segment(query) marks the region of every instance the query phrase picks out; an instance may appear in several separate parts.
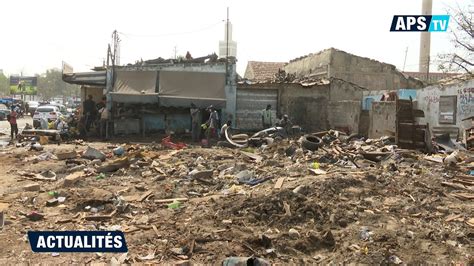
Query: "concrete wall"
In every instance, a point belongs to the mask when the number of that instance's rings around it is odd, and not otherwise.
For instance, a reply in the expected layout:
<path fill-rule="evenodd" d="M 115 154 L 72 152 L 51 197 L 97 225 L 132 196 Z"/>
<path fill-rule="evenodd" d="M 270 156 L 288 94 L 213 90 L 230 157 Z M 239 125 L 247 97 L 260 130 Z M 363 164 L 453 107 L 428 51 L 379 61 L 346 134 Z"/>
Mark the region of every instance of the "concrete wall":
<path fill-rule="evenodd" d="M 347 53 L 333 48 L 315 54 L 311 54 L 303 58 L 290 61 L 285 67 L 285 72 L 295 74 L 299 77 L 315 75 L 317 73 L 328 78 L 331 77 L 342 79 L 358 85 L 369 90 L 390 90 L 404 88 L 418 88 L 422 87 L 422 83 L 411 78 L 407 78 L 392 65 Z"/>
<path fill-rule="evenodd" d="M 346 81 L 332 78 L 334 79 L 331 79 L 330 88 L 330 93 L 329 97 L 330 101 L 357 101 L 361 101 L 363 97 L 364 89 L 356 85 Z"/>
<path fill-rule="evenodd" d="M 418 108 L 424 111 L 426 117 L 420 119 L 421 123 L 429 123 L 430 128 L 437 127 L 458 127 L 460 130 L 461 136 L 463 136 L 464 130 L 468 125 L 470 123 L 460 121 L 463 119 L 474 115 L 474 79 L 450 85 L 436 85 L 427 87 L 419 91 L 417 96 Z M 457 96 L 456 117 L 456 121 L 455 125 L 445 124 L 439 124 L 439 106 L 440 96 Z"/>
<path fill-rule="evenodd" d="M 329 99 L 329 93 L 330 85 L 317 85 L 310 87 L 304 87 L 299 84 L 282 84 L 282 87 L 280 91 L 279 102 L 279 108 L 282 114 L 287 114 L 293 123 L 302 127 L 306 131 L 314 131 L 328 128 L 328 115 L 327 106 Z"/>
<path fill-rule="evenodd" d="M 379 138 L 383 136 L 395 134 L 396 128 L 396 101 L 390 102 L 373 102 L 371 110 L 369 110 L 369 138 Z"/>
<path fill-rule="evenodd" d="M 328 107 L 328 116 L 329 126 L 331 129 L 335 129 L 349 133 L 359 133 L 359 122 L 361 110 L 361 101 L 330 101 Z"/>
<path fill-rule="evenodd" d="M 247 130 L 262 130 L 262 123 L 261 119 L 262 111 L 268 104 L 272 104 L 273 118 L 272 124 L 277 123 L 278 100 L 278 94 L 279 86 L 269 83 L 270 84 L 239 85 L 237 92 L 236 123 L 234 124 L 237 128 Z"/>
<path fill-rule="evenodd" d="M 310 86 L 304 86 L 298 83 L 270 83 L 246 85 L 240 83 L 238 90 L 249 92 L 254 91 L 255 97 L 259 97 L 263 99 L 248 100 L 249 104 L 242 105 L 243 111 L 238 106 L 237 115 L 246 117 L 237 117 L 237 121 L 248 120 L 248 114 L 244 111 L 247 109 L 257 110 L 250 105 L 258 105 L 258 110 L 259 111 L 265 108 L 264 100 L 274 99 L 276 97 L 270 97 L 271 91 L 278 90 L 278 102 L 277 107 L 273 107 L 280 115 L 287 114 L 293 123 L 300 126 L 307 132 L 324 130 L 332 128 L 342 129 L 351 133 L 358 132 L 361 108 L 361 101 L 363 93 L 363 89 L 353 84 L 341 80 L 331 79 L 330 82 L 323 82 Z M 261 125 L 261 117 L 253 115 L 254 125 Z M 261 91 L 269 91 L 264 93 Z"/>
<path fill-rule="evenodd" d="M 300 77 L 312 75 L 324 77 L 329 78 L 328 72 L 328 68 L 330 63 L 331 53 L 331 49 L 327 49 L 320 52 L 316 54 L 311 54 L 305 57 L 299 59 L 291 60 L 283 69 L 288 73 L 296 74 L 299 78 Z"/>

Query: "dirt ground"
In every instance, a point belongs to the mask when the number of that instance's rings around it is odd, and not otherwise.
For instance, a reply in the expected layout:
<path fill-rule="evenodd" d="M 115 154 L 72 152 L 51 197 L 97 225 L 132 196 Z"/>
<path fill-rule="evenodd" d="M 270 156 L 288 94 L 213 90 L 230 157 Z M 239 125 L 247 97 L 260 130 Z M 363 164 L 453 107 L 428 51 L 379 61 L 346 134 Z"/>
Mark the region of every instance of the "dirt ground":
<path fill-rule="evenodd" d="M 449 165 L 442 163 L 445 154 L 429 156 L 417 151 L 394 149 L 378 142 L 368 143 L 362 141 L 347 143 L 335 141 L 314 152 L 304 151 L 295 143 L 283 141 L 263 147 L 241 149 L 188 147 L 181 150 L 173 150 L 156 143 L 140 144 L 122 144 L 126 151 L 120 158 L 111 151 L 121 144 L 94 142 L 44 145 L 44 151 L 32 151 L 27 147 L 7 146 L 0 151 L 0 206 L 5 215 L 5 224 L 0 233 L 0 264 L 96 264 L 100 263 L 219 264 L 226 258 L 254 256 L 265 259 L 273 264 L 353 263 L 358 264 L 446 264 L 469 265 L 474 263 L 474 179 L 470 172 L 474 167 L 472 153 L 460 152 L 456 163 Z M 32 253 L 25 234 L 30 230 L 124 230 L 129 250 L 128 254 L 100 253 Z M 104 162 L 81 158 L 89 145 L 103 152 L 107 157 Z M 110 173 L 102 168 L 117 159 L 125 158 L 130 165 Z M 62 160 L 51 158 L 41 161 L 41 156 L 48 153 L 55 155 L 76 150 L 75 158 Z M 371 161 L 357 154 L 370 149 L 385 152 L 383 158 Z M 39 174 L 49 170 L 56 174 L 56 180 L 38 180 Z M 26 215 L 35 211 L 45 216 L 38 221 L 31 221 Z M 72 183 L 65 183 L 65 177 L 75 172 L 81 176 Z M 67 199 L 62 203 L 47 203 L 59 195 Z M 38 189 L 24 188 L 32 183 L 39 184 Z M 355 154 L 354 166 L 347 155 Z M 245 184 L 249 179 L 256 182 L 251 185 Z M 170 205 L 175 197 L 181 199 Z"/>

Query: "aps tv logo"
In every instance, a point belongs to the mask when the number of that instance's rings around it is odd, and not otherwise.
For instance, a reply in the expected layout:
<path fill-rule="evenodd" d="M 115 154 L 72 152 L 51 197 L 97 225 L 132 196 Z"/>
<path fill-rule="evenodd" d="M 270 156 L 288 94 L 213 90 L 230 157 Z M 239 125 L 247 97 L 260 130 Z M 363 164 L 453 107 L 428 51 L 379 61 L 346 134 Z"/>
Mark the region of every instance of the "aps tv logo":
<path fill-rule="evenodd" d="M 447 32 L 450 16 L 451 15 L 394 15 L 391 25 L 390 31 L 393 32 Z"/>

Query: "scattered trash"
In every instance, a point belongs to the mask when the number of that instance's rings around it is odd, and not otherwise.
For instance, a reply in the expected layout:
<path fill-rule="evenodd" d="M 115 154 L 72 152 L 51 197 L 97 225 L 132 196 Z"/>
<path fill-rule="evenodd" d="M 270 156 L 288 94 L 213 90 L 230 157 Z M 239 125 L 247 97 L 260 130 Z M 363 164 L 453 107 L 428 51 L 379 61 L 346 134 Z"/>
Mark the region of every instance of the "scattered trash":
<path fill-rule="evenodd" d="M 44 217 L 44 215 L 40 213 L 34 211 L 32 212 L 31 212 L 27 215 L 26 216 L 29 220 L 34 221 L 38 221 L 43 219 Z"/>
<path fill-rule="evenodd" d="M 401 264 L 404 262 L 401 259 L 394 255 L 391 255 L 389 258 L 389 262 L 397 265 Z"/>
<path fill-rule="evenodd" d="M 300 234 L 296 229 L 292 228 L 288 231 L 290 237 L 294 239 L 296 239 L 300 237 Z"/>
<path fill-rule="evenodd" d="M 44 150 L 43 149 L 42 145 L 39 143 L 35 143 L 31 144 L 31 150 L 40 151 Z"/>
<path fill-rule="evenodd" d="M 75 153 L 74 143 L 63 142 L 59 148 L 52 145 L 44 146 L 45 150 L 54 152 L 58 160 L 38 164 L 37 152 L 11 146 L 1 153 L 7 166 L 5 175 L 20 177 L 20 183 L 5 186 L 12 195 L 0 194 L 0 208 L 5 201 L 14 206 L 0 214 L 0 226 L 4 224 L 2 233 L 8 241 L 15 241 L 23 227 L 34 229 L 117 230 L 125 232 L 130 253 L 111 257 L 100 253 L 86 263 L 109 262 L 114 265 L 125 263 L 142 263 L 211 264 L 222 258 L 227 265 L 260 263 L 257 257 L 225 257 L 235 254 L 252 254 L 270 259 L 275 264 L 335 264 L 347 262 L 347 255 L 363 264 L 405 264 L 400 258 L 410 258 L 413 245 L 419 247 L 423 255 L 422 259 L 429 263 L 438 259 L 437 254 L 450 254 L 454 257 L 461 257 L 465 253 L 474 223 L 474 217 L 468 212 L 474 196 L 471 190 L 474 184 L 474 162 L 472 154 L 466 151 L 458 151 L 453 162 L 448 160 L 456 152 L 443 151 L 426 156 L 423 152 L 398 147 L 392 138 L 366 139 L 336 131 L 310 134 L 322 140 L 317 149 L 310 150 L 302 147 L 302 139 L 281 137 L 274 131 L 268 131 L 254 138 L 233 133 L 232 141 L 244 148 L 231 144 L 232 148 L 213 147 L 208 150 L 194 146 L 184 149 L 152 143 L 135 143 L 128 141 L 120 146 L 124 152 L 120 157 L 114 157 L 117 144 L 91 144 L 99 150 L 107 151 L 104 159 L 82 159 L 82 152 Z"/>
<path fill-rule="evenodd" d="M 120 146 L 114 149 L 113 150 L 113 154 L 119 156 L 123 155 L 125 152 L 124 148 L 122 147 L 124 146 Z"/>
<path fill-rule="evenodd" d="M 172 209 L 175 210 L 180 208 L 181 204 L 178 200 L 173 201 L 172 203 L 170 203 L 167 205 L 168 209 Z"/>
<path fill-rule="evenodd" d="M 47 161 L 52 159 L 56 159 L 56 156 L 49 152 L 45 152 L 45 153 L 39 155 L 35 157 L 37 160 L 42 161 Z"/>
<path fill-rule="evenodd" d="M 223 266 L 241 266 L 245 265 L 250 266 L 269 266 L 272 264 L 264 259 L 253 257 L 230 257 L 225 259 L 222 263 Z"/>
<path fill-rule="evenodd" d="M 360 231 L 360 239 L 366 241 L 372 240 L 371 239 L 372 234 L 373 236 L 373 232 L 372 232 L 367 228 L 369 227 L 362 227 Z"/>
<path fill-rule="evenodd" d="M 86 150 L 82 156 L 82 157 L 93 160 L 93 159 L 97 159 L 104 160 L 106 159 L 106 155 L 100 151 L 96 149 L 89 146 L 88 146 L 87 150 Z"/>
<path fill-rule="evenodd" d="M 176 150 L 182 149 L 186 147 L 186 144 L 181 142 L 175 143 L 171 142 L 171 136 L 169 136 L 162 139 L 162 144 L 165 148 L 166 147 L 173 149 L 178 149 Z"/>

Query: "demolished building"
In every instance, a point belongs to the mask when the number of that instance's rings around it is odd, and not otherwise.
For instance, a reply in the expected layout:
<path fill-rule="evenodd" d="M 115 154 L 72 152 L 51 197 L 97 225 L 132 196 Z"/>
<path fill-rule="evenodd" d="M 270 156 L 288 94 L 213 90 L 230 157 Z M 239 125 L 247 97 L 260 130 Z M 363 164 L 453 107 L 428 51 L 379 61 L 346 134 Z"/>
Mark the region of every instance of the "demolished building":
<path fill-rule="evenodd" d="M 361 100 L 364 88 L 349 82 L 335 78 L 321 79 L 316 81 L 291 83 L 289 82 L 270 82 L 251 84 L 242 82 L 237 85 L 236 116 L 236 126 L 240 129 L 253 130 L 261 128 L 261 111 L 270 103 L 273 107 L 275 118 L 283 114 L 288 114 L 293 123 L 297 124 L 307 131 L 312 131 L 323 130 L 331 128 L 353 133 L 359 130 L 359 119 L 361 108 Z"/>
<path fill-rule="evenodd" d="M 183 60 L 179 61 L 158 59 L 124 66 L 111 66 L 102 71 L 82 73 L 63 73 L 63 78 L 65 82 L 82 85 L 81 94 L 84 100 L 90 94 L 97 103 L 104 95 L 107 100 L 107 109 L 110 115 L 109 134 L 144 134 L 157 131 L 174 132 L 186 132 L 191 126 L 189 111 L 190 104 L 194 103 L 198 108 L 205 108 L 211 105 L 218 109 L 222 118 L 233 120 L 235 116 L 235 109 L 236 75 L 235 60 L 229 63 L 222 60 L 217 61 L 214 57 L 209 56 L 200 60 Z"/>

